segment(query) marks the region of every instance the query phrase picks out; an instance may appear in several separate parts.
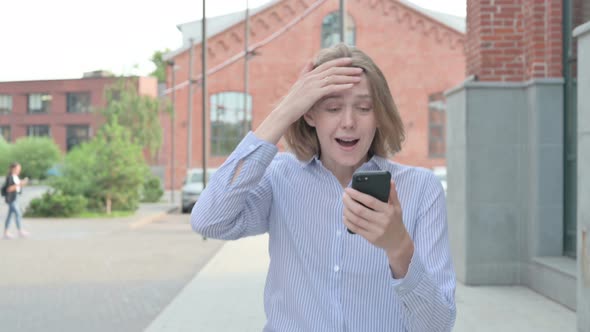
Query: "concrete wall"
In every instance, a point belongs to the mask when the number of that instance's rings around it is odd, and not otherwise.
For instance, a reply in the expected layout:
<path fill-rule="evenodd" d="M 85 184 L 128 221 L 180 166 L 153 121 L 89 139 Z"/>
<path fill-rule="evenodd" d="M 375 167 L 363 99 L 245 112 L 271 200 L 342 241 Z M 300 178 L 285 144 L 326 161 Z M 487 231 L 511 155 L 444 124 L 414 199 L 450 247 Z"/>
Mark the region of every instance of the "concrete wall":
<path fill-rule="evenodd" d="M 578 122 L 578 172 L 577 176 L 578 184 L 578 192 L 577 233 L 577 254 L 578 260 L 577 269 L 578 273 L 577 294 L 577 304 L 578 330 L 586 332 L 590 331 L 590 206 L 587 202 L 590 202 L 590 21 L 574 30 L 574 35 L 577 39 L 578 45 Z"/>
<path fill-rule="evenodd" d="M 501 83 L 466 81 L 462 86 L 447 92 L 448 112 L 447 162 L 448 172 L 448 199 L 450 234 L 454 259 L 459 280 L 469 285 L 499 285 L 524 284 L 571 308 L 576 308 L 575 260 L 563 257 L 563 81 L 559 79 L 537 79 L 524 83 Z"/>

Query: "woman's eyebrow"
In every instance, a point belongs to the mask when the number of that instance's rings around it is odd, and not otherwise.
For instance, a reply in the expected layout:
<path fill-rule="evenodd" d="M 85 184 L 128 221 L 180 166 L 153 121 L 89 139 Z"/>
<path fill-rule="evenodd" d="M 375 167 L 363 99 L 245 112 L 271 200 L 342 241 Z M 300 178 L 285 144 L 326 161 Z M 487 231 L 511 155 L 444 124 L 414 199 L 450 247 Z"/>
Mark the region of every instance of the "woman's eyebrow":
<path fill-rule="evenodd" d="M 319 103 L 322 103 L 328 100 L 335 99 L 341 99 L 343 98 L 342 95 L 338 94 L 333 94 L 335 95 L 330 95 L 326 96 L 321 99 L 320 99 Z"/>

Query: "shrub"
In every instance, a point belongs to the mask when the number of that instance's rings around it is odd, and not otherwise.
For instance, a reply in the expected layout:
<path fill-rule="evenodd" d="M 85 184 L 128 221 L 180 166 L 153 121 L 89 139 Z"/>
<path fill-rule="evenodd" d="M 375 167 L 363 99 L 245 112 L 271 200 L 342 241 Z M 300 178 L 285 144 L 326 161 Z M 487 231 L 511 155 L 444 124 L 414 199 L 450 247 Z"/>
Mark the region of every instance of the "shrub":
<path fill-rule="evenodd" d="M 61 154 L 59 148 L 51 138 L 43 137 L 25 137 L 16 141 L 12 147 L 12 153 L 11 153 L 13 160 L 20 163 L 22 167 L 21 177 L 28 177 L 36 179 L 43 179 L 46 177 L 46 173 L 54 164 L 60 160 Z"/>
<path fill-rule="evenodd" d="M 158 202 L 164 193 L 161 184 L 160 179 L 153 175 L 149 175 L 146 179 L 143 185 L 142 193 L 142 197 L 141 202 Z"/>
<path fill-rule="evenodd" d="M 85 211 L 87 203 L 87 200 L 83 197 L 78 195 L 76 196 L 65 195 L 58 192 L 46 192 L 40 198 L 36 198 L 31 201 L 25 213 L 25 216 L 30 217 L 72 217 Z"/>
<path fill-rule="evenodd" d="M 4 176 L 8 173 L 8 169 L 9 165 L 13 162 L 12 158 L 12 146 L 8 142 L 7 143 L 1 135 L 0 137 L 0 177 Z"/>

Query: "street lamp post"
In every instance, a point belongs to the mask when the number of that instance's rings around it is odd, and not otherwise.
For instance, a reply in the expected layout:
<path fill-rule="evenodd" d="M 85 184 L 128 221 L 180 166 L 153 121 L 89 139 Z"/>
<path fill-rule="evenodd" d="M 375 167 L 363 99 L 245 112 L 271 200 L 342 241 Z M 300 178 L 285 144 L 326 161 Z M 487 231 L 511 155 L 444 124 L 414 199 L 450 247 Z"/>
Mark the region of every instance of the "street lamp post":
<path fill-rule="evenodd" d="M 172 108 L 171 112 L 170 129 L 171 153 L 170 161 L 170 165 L 171 171 L 170 170 L 171 186 L 171 196 L 170 198 L 172 203 L 176 202 L 174 193 L 175 187 L 175 144 L 175 137 L 174 133 L 175 125 L 175 115 L 176 101 L 175 96 L 176 84 L 175 73 L 177 68 L 174 61 L 170 60 L 167 64 L 171 69 L 171 87 L 172 85 L 171 97 L 172 103 L 171 101 Z"/>
<path fill-rule="evenodd" d="M 245 44 L 244 67 L 244 86 L 243 117 L 243 125 L 244 137 L 250 129 L 248 122 L 248 95 L 249 85 L 248 87 L 249 79 L 249 67 L 248 69 L 249 51 L 248 49 L 249 45 L 249 9 L 248 0 L 246 0 L 245 23 L 245 30 L 244 34 Z"/>
<path fill-rule="evenodd" d="M 207 42 L 206 19 L 206 2 L 207 1 L 203 0 L 202 7 L 203 12 L 202 23 L 202 92 L 202 152 L 203 174 L 203 190 L 207 184 L 207 114 L 208 110 L 207 75 Z"/>
<path fill-rule="evenodd" d="M 345 37 L 346 31 L 346 29 L 345 25 L 346 19 L 345 0 L 341 0 L 339 1 L 340 31 L 340 42 L 345 43 L 346 41 Z"/>

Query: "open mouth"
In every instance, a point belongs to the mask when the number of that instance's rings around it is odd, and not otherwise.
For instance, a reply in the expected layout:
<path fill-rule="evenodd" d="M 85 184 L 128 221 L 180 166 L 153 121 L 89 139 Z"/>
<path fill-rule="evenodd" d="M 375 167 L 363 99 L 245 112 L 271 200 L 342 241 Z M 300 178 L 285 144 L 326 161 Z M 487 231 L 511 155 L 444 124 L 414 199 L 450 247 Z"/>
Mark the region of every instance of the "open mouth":
<path fill-rule="evenodd" d="M 359 139 L 342 139 L 336 138 L 337 143 L 344 147 L 352 147 L 356 145 L 359 141 Z"/>

